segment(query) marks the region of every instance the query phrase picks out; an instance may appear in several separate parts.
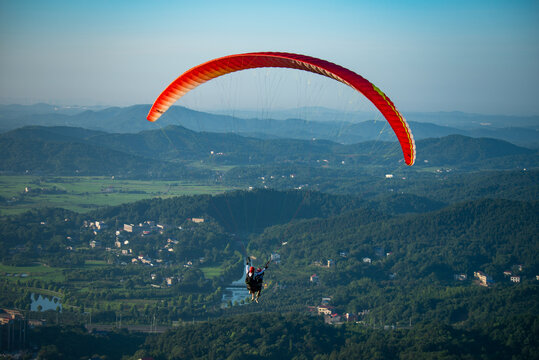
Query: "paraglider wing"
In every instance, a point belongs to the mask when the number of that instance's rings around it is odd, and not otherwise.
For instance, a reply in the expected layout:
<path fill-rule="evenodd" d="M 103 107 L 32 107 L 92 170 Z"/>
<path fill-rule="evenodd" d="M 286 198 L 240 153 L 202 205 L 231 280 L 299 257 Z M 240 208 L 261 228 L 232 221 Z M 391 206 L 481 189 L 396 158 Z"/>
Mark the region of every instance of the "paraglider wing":
<path fill-rule="evenodd" d="M 275 67 L 297 69 L 316 73 L 339 81 L 357 90 L 373 103 L 386 119 L 394 131 L 401 146 L 406 164 L 413 165 L 416 157 L 415 143 L 409 125 L 388 97 L 379 89 L 366 79 L 352 71 L 330 62 L 312 57 L 297 54 L 270 52 L 259 52 L 226 56 L 203 63 L 185 72 L 170 84 L 158 97 L 151 108 L 147 117 L 148 121 L 155 121 L 176 101 L 191 90 L 205 82 L 226 74 L 242 70 L 266 67 Z"/>

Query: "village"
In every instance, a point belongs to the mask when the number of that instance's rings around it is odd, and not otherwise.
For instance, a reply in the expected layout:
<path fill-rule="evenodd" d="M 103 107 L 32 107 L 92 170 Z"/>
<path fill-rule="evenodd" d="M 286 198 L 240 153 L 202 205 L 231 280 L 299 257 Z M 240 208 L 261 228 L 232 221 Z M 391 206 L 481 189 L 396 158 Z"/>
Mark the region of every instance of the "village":
<path fill-rule="evenodd" d="M 523 280 L 523 275 L 520 274 L 525 270 L 522 264 L 512 265 L 512 270 L 507 270 L 503 272 L 504 279 L 513 283 L 519 283 Z M 492 287 L 495 283 L 492 276 L 488 275 L 482 271 L 474 271 L 474 277 L 476 280 L 476 284 L 485 287 Z M 466 280 L 467 277 L 466 274 L 455 274 L 455 280 Z M 535 275 L 535 280 L 539 282 L 539 275 Z"/>
<path fill-rule="evenodd" d="M 348 322 L 360 323 L 366 325 L 365 318 L 369 313 L 370 309 L 365 309 L 355 314 L 346 312 L 341 314 L 337 312 L 335 307 L 330 305 L 331 297 L 323 297 L 319 305 L 311 305 L 307 307 L 307 311 L 314 315 L 323 316 L 325 324 L 338 325 Z M 522 279 L 524 268 L 522 264 L 512 265 L 512 270 L 507 270 L 502 273 L 506 283 L 510 282 L 516 284 L 520 283 Z M 487 287 L 488 288 L 494 286 L 495 282 L 492 277 L 486 274 L 482 270 L 474 271 L 473 276 L 475 280 L 472 283 L 477 286 Z M 385 252 L 383 247 L 374 247 L 375 258 L 363 257 L 362 262 L 367 265 L 371 265 L 376 261 L 393 255 L 393 252 Z M 315 261 L 312 265 L 324 268 L 331 268 L 335 267 L 335 260 L 329 259 L 326 261 Z M 464 273 L 453 274 L 453 280 L 458 281 L 468 281 L 468 275 Z M 386 330 L 400 328 L 411 328 L 411 320 L 408 326 L 400 325 L 383 325 L 382 328 Z M 311 284 L 316 285 L 320 284 L 320 277 L 316 274 L 312 274 L 309 279 Z M 397 275 L 396 273 L 388 273 L 389 280 L 395 279 Z M 339 253 L 341 258 L 347 258 L 347 253 L 343 251 Z M 539 275 L 535 275 L 535 281 L 539 281 Z M 371 326 L 376 327 L 376 323 Z"/>
<path fill-rule="evenodd" d="M 105 247 L 105 251 L 117 254 L 132 257 L 131 262 L 144 264 L 152 266 L 163 263 L 163 259 L 151 259 L 148 255 L 135 254 L 133 250 L 130 246 L 130 238 L 139 237 L 143 237 L 155 234 L 164 235 L 166 230 L 171 226 L 156 223 L 155 221 L 147 220 L 138 224 L 125 224 L 120 228 L 113 231 L 114 235 L 112 239 L 114 240 L 113 247 Z M 90 229 L 96 236 L 104 230 L 109 228 L 107 224 L 101 221 L 84 221 L 83 227 Z M 174 245 L 180 244 L 178 240 L 169 237 L 164 245 L 158 251 L 174 252 Z M 91 249 L 103 248 L 103 243 L 98 240 L 92 240 L 88 242 Z M 204 218 L 188 218 L 187 221 L 196 224 L 204 223 Z M 183 227 L 179 226 L 178 229 L 183 231 Z M 193 265 L 186 263 L 187 267 Z"/>
<path fill-rule="evenodd" d="M 171 228 L 169 225 L 161 224 L 151 220 L 146 220 L 138 224 L 126 223 L 116 229 L 110 229 L 106 222 L 95 220 L 85 220 L 82 227 L 89 230 L 96 236 L 106 231 L 108 236 L 106 241 L 90 240 L 88 244 L 91 249 L 103 249 L 107 252 L 114 255 L 119 259 L 118 263 L 125 266 L 129 263 L 137 265 L 143 265 L 152 267 L 166 265 L 178 265 L 167 255 L 174 254 L 176 246 L 180 245 L 180 241 L 173 237 L 166 237 L 157 251 L 157 256 L 152 257 L 148 254 L 135 251 L 130 243 L 135 239 L 157 234 L 162 235 Z M 373 256 L 365 256 L 360 260 L 367 265 L 371 265 L 376 261 L 393 255 L 393 251 L 385 251 L 384 247 L 378 246 L 373 248 Z M 503 271 L 503 278 L 512 283 L 520 283 L 522 279 L 523 265 L 519 264 L 512 266 L 511 270 Z M 486 287 L 492 287 L 495 283 L 492 276 L 479 270 L 473 271 L 474 284 Z M 199 257 L 195 259 L 185 259 L 181 265 L 186 268 L 206 262 L 204 257 Z M 330 268 L 335 266 L 335 260 L 329 259 L 325 261 L 316 261 L 311 265 Z M 186 223 L 194 226 L 205 223 L 206 219 L 199 217 L 186 218 Z M 454 281 L 467 281 L 470 275 L 464 273 L 458 273 L 453 275 Z M 162 280 L 167 287 L 182 279 L 172 277 L 166 277 Z M 279 263 L 281 256 L 277 253 L 271 253 L 272 261 Z M 314 273 L 309 280 L 312 284 L 317 284 L 320 278 Z M 347 251 L 341 251 L 338 256 L 345 259 L 348 255 Z M 397 278 L 397 273 L 386 274 L 390 280 Z M 152 274 L 152 280 L 160 279 L 156 274 Z M 535 275 L 535 280 L 539 282 L 539 275 Z M 178 230 L 186 230 L 181 225 Z M 161 285 L 152 285 L 156 288 Z M 67 250 L 73 250 L 69 246 Z M 288 244 L 284 242 L 282 246 Z"/>

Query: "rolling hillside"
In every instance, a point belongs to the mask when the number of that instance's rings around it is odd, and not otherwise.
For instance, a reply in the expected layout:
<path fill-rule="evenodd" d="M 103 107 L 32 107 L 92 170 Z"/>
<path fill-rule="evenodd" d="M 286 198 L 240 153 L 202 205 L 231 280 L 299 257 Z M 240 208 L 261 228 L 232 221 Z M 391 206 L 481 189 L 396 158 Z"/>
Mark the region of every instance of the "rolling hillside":
<path fill-rule="evenodd" d="M 239 166 L 293 163 L 304 166 L 316 167 L 331 165 L 335 167 L 344 162 L 348 169 L 359 166 L 385 165 L 390 168 L 398 165 L 401 158 L 400 151 L 395 143 L 377 142 L 368 142 L 351 145 L 345 145 L 323 140 L 311 141 L 287 139 L 272 139 L 266 140 L 243 137 L 235 134 L 199 133 L 174 125 L 161 130 L 144 131 L 136 134 L 111 134 L 98 131 L 67 127 L 40 127 L 34 126 L 17 129 L 0 135 L 0 149 L 4 155 L 0 170 L 15 173 L 33 172 L 55 174 L 81 174 L 139 176 L 150 176 L 157 173 L 161 176 L 176 176 L 184 170 L 180 164 L 196 160 L 208 163 Z M 459 135 L 452 136 L 417 141 L 418 162 L 411 170 L 435 166 L 477 170 L 488 169 L 532 168 L 539 165 L 538 152 L 499 140 L 482 138 L 471 138 Z"/>

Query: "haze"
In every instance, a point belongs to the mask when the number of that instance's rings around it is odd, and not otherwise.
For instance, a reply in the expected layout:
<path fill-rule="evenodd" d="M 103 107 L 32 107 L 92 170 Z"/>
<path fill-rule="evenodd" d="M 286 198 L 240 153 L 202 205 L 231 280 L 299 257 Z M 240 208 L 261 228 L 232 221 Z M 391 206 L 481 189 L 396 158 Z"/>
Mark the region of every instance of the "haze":
<path fill-rule="evenodd" d="M 152 103 L 165 86 L 186 70 L 204 61 L 230 54 L 255 51 L 282 51 L 306 54 L 328 60 L 349 68 L 367 78 L 389 95 L 402 111 L 460 111 L 490 114 L 539 115 L 539 3 L 535 1 L 454 1 L 450 2 L 408 1 L 367 2 L 363 1 L 297 1 L 292 4 L 282 1 L 263 2 L 123 1 L 2 1 L 0 7 L 0 102 L 30 104 L 38 102 L 68 105 L 127 105 Z M 297 101 L 304 88 L 298 88 L 298 75 L 276 70 L 277 80 L 263 80 L 275 97 L 261 101 L 256 95 L 260 82 L 250 83 L 253 72 L 230 75 L 220 83 L 203 85 L 192 97 L 180 100 L 179 105 L 209 109 L 220 109 L 227 106 L 249 108 L 271 105 L 274 109 L 314 104 Z M 300 83 L 326 91 L 313 100 L 318 105 L 334 108 L 350 107 L 354 111 L 364 106 L 340 84 L 334 84 L 318 76 L 300 75 Z M 229 94 L 232 87 L 234 94 L 223 100 L 223 92 Z M 268 72 L 258 72 L 254 77 L 265 77 Z M 233 85 L 226 83 L 233 76 Z"/>

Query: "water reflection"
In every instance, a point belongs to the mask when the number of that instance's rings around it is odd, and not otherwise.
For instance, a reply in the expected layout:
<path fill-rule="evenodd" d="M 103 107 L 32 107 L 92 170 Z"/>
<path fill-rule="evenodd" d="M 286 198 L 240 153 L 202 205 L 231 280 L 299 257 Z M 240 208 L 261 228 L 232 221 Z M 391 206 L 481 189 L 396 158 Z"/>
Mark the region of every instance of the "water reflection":
<path fill-rule="evenodd" d="M 36 294 L 32 293 L 31 296 L 31 311 L 39 311 L 37 307 L 41 306 L 41 311 L 52 310 L 56 311 L 57 308 L 59 308 L 61 313 L 62 309 L 61 299 L 57 297 L 45 297 L 40 294 Z"/>

